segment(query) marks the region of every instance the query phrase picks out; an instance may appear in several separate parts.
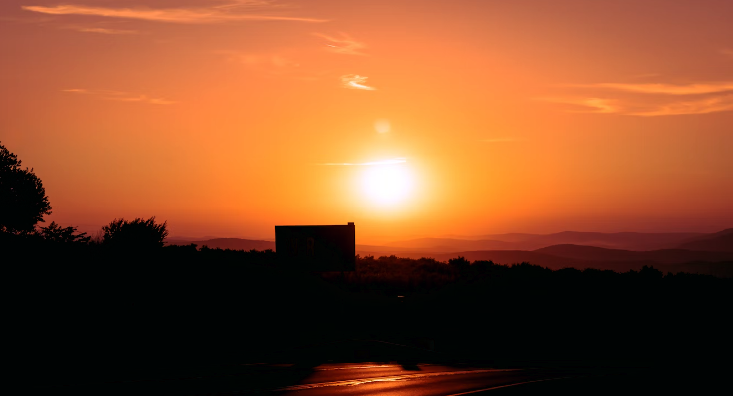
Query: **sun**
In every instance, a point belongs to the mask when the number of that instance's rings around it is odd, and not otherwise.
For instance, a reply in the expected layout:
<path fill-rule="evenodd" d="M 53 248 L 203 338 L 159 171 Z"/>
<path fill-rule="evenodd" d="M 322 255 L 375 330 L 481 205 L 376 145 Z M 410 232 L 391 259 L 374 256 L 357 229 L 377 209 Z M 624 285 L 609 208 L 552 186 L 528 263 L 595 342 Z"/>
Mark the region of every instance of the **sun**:
<path fill-rule="evenodd" d="M 374 203 L 381 205 L 393 205 L 403 202 L 409 197 L 414 185 L 414 179 L 408 167 L 404 164 L 386 164 L 382 165 L 367 166 L 364 171 L 362 183 L 363 190 L 366 196 Z"/>

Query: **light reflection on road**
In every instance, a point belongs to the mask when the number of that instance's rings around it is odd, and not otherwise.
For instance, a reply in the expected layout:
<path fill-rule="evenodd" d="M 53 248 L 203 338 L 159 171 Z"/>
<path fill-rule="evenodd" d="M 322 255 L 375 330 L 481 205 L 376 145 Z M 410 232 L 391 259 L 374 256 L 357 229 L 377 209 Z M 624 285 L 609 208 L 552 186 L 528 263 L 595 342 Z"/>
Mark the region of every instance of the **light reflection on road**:
<path fill-rule="evenodd" d="M 494 372 L 517 371 L 520 369 L 480 369 L 476 370 L 446 371 L 437 372 L 421 373 L 398 375 L 366 378 L 316 383 L 289 386 L 274 390 L 277 391 L 293 391 L 319 388 L 337 386 L 353 386 L 376 382 L 387 382 L 404 381 L 427 378 L 440 376 L 457 375 L 474 374 Z"/>

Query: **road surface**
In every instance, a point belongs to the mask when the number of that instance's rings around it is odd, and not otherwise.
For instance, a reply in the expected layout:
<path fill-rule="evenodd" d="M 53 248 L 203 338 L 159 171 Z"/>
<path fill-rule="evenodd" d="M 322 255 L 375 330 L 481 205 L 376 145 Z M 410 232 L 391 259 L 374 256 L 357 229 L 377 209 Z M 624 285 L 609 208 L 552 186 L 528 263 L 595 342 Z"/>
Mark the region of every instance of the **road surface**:
<path fill-rule="evenodd" d="M 313 370 L 313 374 L 298 384 L 273 389 L 274 393 L 284 395 L 422 395 L 452 395 L 477 394 L 483 390 L 487 391 L 540 382 L 560 380 L 571 380 L 579 375 L 550 370 L 516 369 L 500 369 L 461 367 L 461 368 L 436 365 L 420 365 L 409 367 L 392 364 L 383 365 L 326 365 L 317 367 Z"/>
<path fill-rule="evenodd" d="M 39 390 L 51 394 L 63 389 L 65 393 L 80 395 L 122 395 L 229 396 L 253 394 L 264 395 L 448 395 L 478 394 L 478 390 L 498 389 L 561 381 L 571 381 L 584 375 L 565 370 L 535 369 L 520 369 L 477 367 L 462 365 L 418 364 L 404 363 L 351 363 L 302 365 L 292 364 L 249 364 L 214 368 L 184 375 L 167 375 L 151 378 L 122 381 L 78 383 Z"/>
<path fill-rule="evenodd" d="M 655 370 L 615 367 L 575 369 L 527 368 L 494 368 L 481 366 L 401 363 L 319 363 L 309 364 L 249 364 L 201 367 L 187 373 L 172 371 L 165 375 L 159 374 L 154 377 L 107 381 L 95 381 L 90 376 L 87 381 L 36 387 L 34 394 L 59 394 L 120 396 L 124 395 L 145 396 L 149 395 L 176 396 L 299 395 L 384 395 L 417 396 L 446 395 L 451 396 L 474 395 L 550 394 L 575 395 L 624 394 L 632 391 L 639 394 L 654 394 L 677 393 L 681 390 L 688 394 L 715 394 L 712 389 L 730 389 L 730 385 L 719 381 L 728 377 L 728 371 L 692 370 L 686 368 Z"/>

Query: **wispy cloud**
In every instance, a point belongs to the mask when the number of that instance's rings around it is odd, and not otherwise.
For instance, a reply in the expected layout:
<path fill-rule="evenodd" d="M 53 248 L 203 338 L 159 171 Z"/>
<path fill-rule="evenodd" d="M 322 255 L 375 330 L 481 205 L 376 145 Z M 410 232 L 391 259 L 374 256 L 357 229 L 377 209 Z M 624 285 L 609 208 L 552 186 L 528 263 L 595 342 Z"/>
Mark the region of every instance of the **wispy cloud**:
<path fill-rule="evenodd" d="M 168 105 L 178 103 L 164 98 L 152 97 L 142 94 L 134 94 L 126 92 L 106 90 L 73 89 L 66 89 L 62 92 L 95 96 L 101 99 L 106 100 L 126 102 L 136 102 L 160 105 Z"/>
<path fill-rule="evenodd" d="M 389 160 L 376 161 L 360 163 L 325 163 L 319 165 L 334 166 L 371 166 L 390 165 L 406 163 L 407 159 L 403 157 L 397 157 L 399 158 L 387 159 Z"/>
<path fill-rule="evenodd" d="M 236 2 L 218 6 L 208 7 L 200 7 L 156 9 L 139 7 L 140 8 L 118 8 L 77 5 L 35 6 L 22 6 L 23 10 L 52 15 L 81 15 L 143 20 L 149 21 L 175 23 L 196 23 L 200 24 L 245 21 L 288 21 L 318 23 L 328 21 L 323 19 L 293 16 L 277 15 L 265 12 L 279 7 L 269 1 L 241 0 Z"/>
<path fill-rule="evenodd" d="M 348 74 L 350 75 L 345 75 L 341 77 L 342 86 L 349 89 L 367 90 L 370 91 L 376 90 L 376 88 L 370 86 L 364 85 L 368 77 L 352 74 Z"/>
<path fill-rule="evenodd" d="M 110 35 L 133 35 L 140 34 L 140 32 L 136 30 L 111 29 L 106 28 L 84 27 L 73 26 L 68 28 L 74 30 L 81 32 L 88 33 L 94 33 Z"/>
<path fill-rule="evenodd" d="M 340 33 L 340 37 L 334 37 L 319 33 L 312 33 L 316 36 L 326 40 L 329 42 L 326 49 L 329 51 L 340 54 L 353 55 L 367 55 L 358 51 L 367 46 L 363 43 L 355 40 L 345 33 Z"/>
<path fill-rule="evenodd" d="M 572 112 L 618 114 L 638 116 L 656 116 L 698 114 L 707 114 L 716 112 L 733 111 L 733 81 L 720 81 L 683 84 L 655 83 L 609 83 L 564 85 L 564 87 L 579 88 L 586 90 L 593 90 L 596 97 L 591 97 L 576 95 L 569 95 L 561 97 L 540 98 L 545 101 L 585 107 L 585 111 L 570 109 L 565 111 Z M 679 97 L 688 97 L 683 99 Z"/>
<path fill-rule="evenodd" d="M 733 111 L 733 94 L 710 96 L 693 100 L 675 101 L 646 100 L 637 102 L 612 99 L 588 98 L 546 98 L 540 99 L 551 102 L 585 107 L 589 110 L 565 110 L 574 113 L 593 113 L 614 114 L 649 117 L 660 116 L 705 114 L 728 111 Z"/>
<path fill-rule="evenodd" d="M 554 103 L 567 104 L 584 107 L 587 109 L 585 110 L 568 110 L 568 112 L 583 113 L 603 113 L 607 114 L 620 112 L 621 108 L 617 104 L 616 100 L 600 98 L 536 98 L 540 100 Z"/>
<path fill-rule="evenodd" d="M 717 112 L 733 111 L 733 95 L 725 95 L 695 100 L 676 102 L 662 105 L 650 110 L 626 113 L 630 115 L 645 116 L 685 115 L 694 114 L 705 114 Z"/>
<path fill-rule="evenodd" d="M 637 93 L 656 94 L 681 95 L 707 94 L 724 92 L 733 90 L 733 82 L 724 82 L 697 84 L 678 85 L 668 84 L 635 84 L 613 83 L 605 83 L 585 85 L 571 85 L 575 87 L 592 88 L 602 88 L 614 90 L 618 90 Z"/>

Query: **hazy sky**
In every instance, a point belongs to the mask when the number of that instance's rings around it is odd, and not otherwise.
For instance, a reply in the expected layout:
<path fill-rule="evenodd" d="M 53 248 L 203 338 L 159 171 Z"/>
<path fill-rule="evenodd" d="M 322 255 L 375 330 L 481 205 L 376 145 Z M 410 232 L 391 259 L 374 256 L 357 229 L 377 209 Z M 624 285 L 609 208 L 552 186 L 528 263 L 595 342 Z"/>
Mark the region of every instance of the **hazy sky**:
<path fill-rule="evenodd" d="M 356 224 L 359 242 L 378 242 L 383 238 L 512 232 L 601 231 L 717 231 L 733 224 L 733 0 L 656 1 L 526 0 L 497 1 L 193 0 L 2 0 L 0 8 L 0 140 L 43 180 L 57 222 L 93 231 L 115 218 L 150 217 L 168 221 L 172 235 L 273 237 L 275 224 Z"/>

